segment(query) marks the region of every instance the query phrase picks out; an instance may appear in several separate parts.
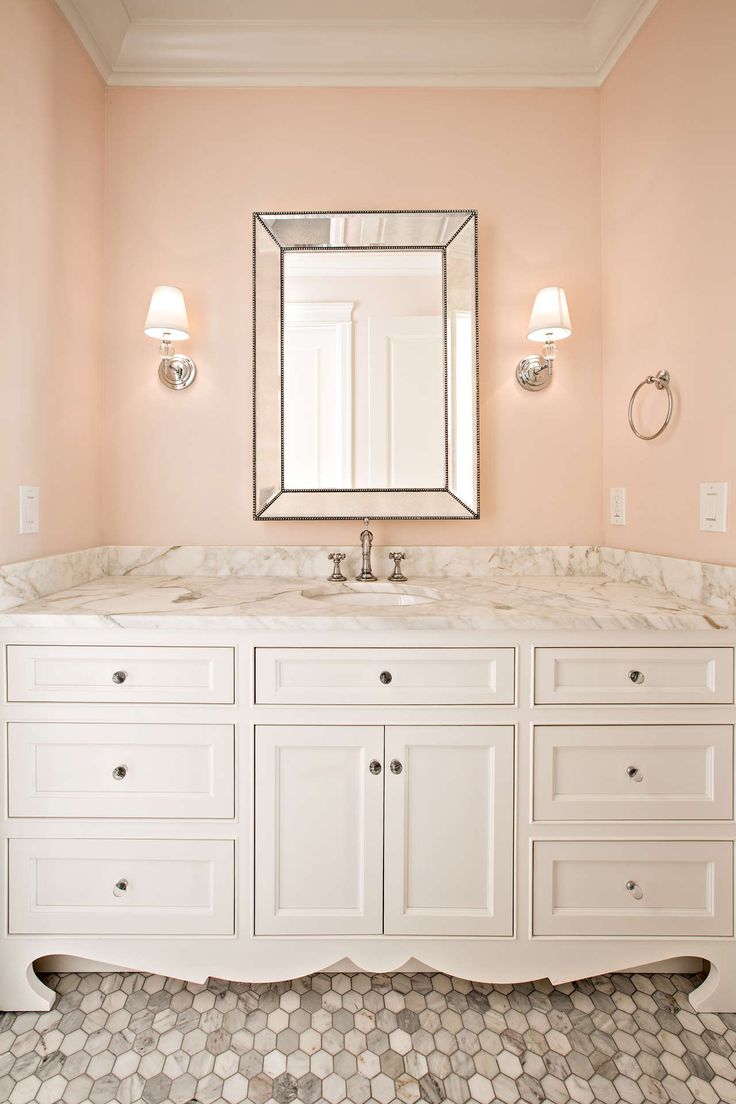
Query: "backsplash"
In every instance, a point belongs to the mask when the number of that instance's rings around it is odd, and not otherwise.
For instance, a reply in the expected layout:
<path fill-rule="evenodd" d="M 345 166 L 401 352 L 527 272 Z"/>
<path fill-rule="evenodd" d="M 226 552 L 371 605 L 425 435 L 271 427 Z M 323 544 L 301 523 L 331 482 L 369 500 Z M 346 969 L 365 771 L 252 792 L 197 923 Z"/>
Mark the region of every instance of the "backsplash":
<path fill-rule="evenodd" d="M 682 599 L 699 602 L 715 609 L 730 610 L 736 606 L 736 568 L 615 549 L 589 546 L 508 546 L 504 547 L 400 546 L 408 553 L 403 566 L 410 580 L 425 577 L 482 577 L 492 574 L 539 576 L 605 576 L 620 582 L 644 584 Z M 336 549 L 332 546 L 105 546 L 0 566 L 0 611 L 104 576 L 264 576 L 324 578 L 331 572 L 327 554 Z M 391 565 L 387 553 L 397 545 L 373 547 L 373 563 L 379 577 L 390 574 Z M 339 548 L 348 554 L 342 569 L 349 578 L 357 572 L 360 554 L 357 546 Z"/>

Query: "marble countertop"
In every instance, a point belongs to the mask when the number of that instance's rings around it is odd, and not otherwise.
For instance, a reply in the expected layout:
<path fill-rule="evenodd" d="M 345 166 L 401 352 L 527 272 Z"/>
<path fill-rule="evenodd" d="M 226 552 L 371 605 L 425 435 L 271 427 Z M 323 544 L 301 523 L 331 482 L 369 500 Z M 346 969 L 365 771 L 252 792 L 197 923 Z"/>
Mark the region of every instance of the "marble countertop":
<path fill-rule="evenodd" d="M 596 576 L 529 576 L 493 575 L 486 577 L 413 579 L 401 588 L 421 604 L 356 606 L 350 595 L 357 590 L 374 593 L 378 602 L 381 591 L 392 591 L 393 584 L 335 584 L 316 579 L 294 578 L 181 576 L 104 576 L 0 613 L 0 627 L 35 628 L 128 627 L 132 628 L 261 629 L 328 631 L 352 629 L 395 630 L 452 629 L 456 630 L 551 629 L 582 630 L 600 629 L 675 630 L 736 629 L 736 611 L 721 611 L 644 586 Z"/>

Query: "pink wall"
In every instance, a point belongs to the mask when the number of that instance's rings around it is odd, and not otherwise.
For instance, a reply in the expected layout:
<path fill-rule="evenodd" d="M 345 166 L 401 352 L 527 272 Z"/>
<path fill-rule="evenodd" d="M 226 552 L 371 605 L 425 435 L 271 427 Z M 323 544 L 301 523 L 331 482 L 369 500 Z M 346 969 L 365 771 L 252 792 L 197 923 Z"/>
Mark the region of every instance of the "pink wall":
<path fill-rule="evenodd" d="M 104 88 L 91 62 L 51 0 L 4 0 L 0 6 L 0 328 L 0 563 L 97 544 L 101 534 L 100 500 L 102 243 L 104 128 Z M 18 484 L 41 486 L 41 533 L 21 536 L 18 532 Z"/>
<path fill-rule="evenodd" d="M 736 68 L 736 3 L 732 0 L 662 0 L 602 88 L 602 190 L 604 402 L 604 486 L 627 486 L 628 526 L 604 527 L 605 544 L 722 563 L 736 563 L 736 378 L 734 344 L 734 303 L 736 299 Z M 628 429 L 626 413 L 631 390 L 643 377 L 665 367 L 672 371 L 678 410 L 673 425 L 658 441 L 642 443 Z M 730 532 L 722 535 L 698 532 L 698 486 L 701 481 L 728 481 L 731 492 Z M 663 411 L 664 396 L 648 395 L 644 414 L 650 426 Z"/>
<path fill-rule="evenodd" d="M 377 523 L 380 541 L 475 544 L 595 542 L 600 536 L 600 138 L 598 94 L 595 90 L 536 91 L 332 89 L 226 90 L 112 89 L 108 94 L 105 359 L 104 540 L 113 543 L 317 543 L 356 539 L 355 523 L 257 523 L 251 520 L 250 215 L 256 209 L 477 207 L 479 211 L 482 492 L 481 521 Z M 195 387 L 179 395 L 163 389 L 156 378 L 157 345 L 141 333 L 149 294 L 155 283 L 178 283 L 186 293 L 194 338 L 185 345 L 200 367 Z M 513 368 L 522 353 L 539 350 L 524 340 L 528 315 L 536 288 L 561 282 L 567 289 L 576 333 L 561 347 L 555 385 L 535 396 L 517 386 Z"/>

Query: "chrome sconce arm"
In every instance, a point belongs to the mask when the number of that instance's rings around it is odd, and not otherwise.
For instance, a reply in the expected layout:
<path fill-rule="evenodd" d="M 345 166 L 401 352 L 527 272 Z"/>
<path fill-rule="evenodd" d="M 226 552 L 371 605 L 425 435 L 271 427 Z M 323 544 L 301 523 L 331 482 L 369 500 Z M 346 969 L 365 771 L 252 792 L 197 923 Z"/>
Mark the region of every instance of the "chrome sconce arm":
<path fill-rule="evenodd" d="M 167 386 L 173 389 L 184 389 L 192 384 L 196 376 L 196 364 L 190 357 L 176 353 L 169 333 L 165 333 L 160 344 L 161 359 L 158 370 L 159 379 Z"/>
<path fill-rule="evenodd" d="M 551 380 L 557 349 L 555 342 L 547 341 L 544 345 L 544 351 L 542 355 L 534 354 L 522 358 L 518 363 L 516 369 L 516 379 L 523 388 L 533 391 L 539 390 L 547 386 Z"/>

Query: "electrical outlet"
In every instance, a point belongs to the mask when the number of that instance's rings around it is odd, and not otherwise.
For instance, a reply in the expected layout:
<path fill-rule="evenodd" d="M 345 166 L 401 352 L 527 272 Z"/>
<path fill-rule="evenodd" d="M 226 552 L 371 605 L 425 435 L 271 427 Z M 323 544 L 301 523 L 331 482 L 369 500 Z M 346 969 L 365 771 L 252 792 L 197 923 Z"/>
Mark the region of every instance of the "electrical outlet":
<path fill-rule="evenodd" d="M 19 533 L 24 534 L 31 534 L 39 532 L 39 487 L 25 486 L 19 486 Z"/>
<path fill-rule="evenodd" d="M 626 525 L 626 491 L 625 487 L 610 488 L 610 522 L 614 525 Z"/>
<path fill-rule="evenodd" d="M 699 502 L 700 530 L 710 532 L 727 532 L 727 515 L 728 483 L 700 483 L 700 489 Z"/>

